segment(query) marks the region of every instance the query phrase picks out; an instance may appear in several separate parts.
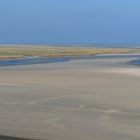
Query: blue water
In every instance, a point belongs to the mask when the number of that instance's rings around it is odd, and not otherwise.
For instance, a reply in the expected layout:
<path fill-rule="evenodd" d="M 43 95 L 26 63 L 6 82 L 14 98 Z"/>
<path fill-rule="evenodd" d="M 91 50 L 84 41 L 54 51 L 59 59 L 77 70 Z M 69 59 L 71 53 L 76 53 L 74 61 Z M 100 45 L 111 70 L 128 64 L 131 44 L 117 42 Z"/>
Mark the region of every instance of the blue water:
<path fill-rule="evenodd" d="M 131 55 L 127 54 L 129 55 L 95 55 L 79 56 L 72 57 L 70 56 L 59 57 L 53 58 L 42 57 L 36 58 L 32 57 L 30 58 L 26 57 L 28 58 L 18 59 L 14 59 L 4 60 L 0 60 L 0 66 L 10 66 L 23 65 L 38 64 L 48 63 L 63 62 L 72 60 L 83 59 L 104 59 L 119 58 L 133 58 L 135 59 L 129 62 L 127 62 L 127 64 L 138 65 L 140 65 L 140 55 Z"/>
<path fill-rule="evenodd" d="M 140 66 L 140 56 L 139 59 L 134 60 L 130 61 L 130 64 L 138 66 Z"/>
<path fill-rule="evenodd" d="M 71 59 L 67 57 L 66 58 L 64 57 L 61 58 L 28 58 L 18 59 L 0 60 L 0 66 L 7 66 L 22 65 L 37 64 L 50 63 L 57 62 L 61 62 L 68 61 Z"/>

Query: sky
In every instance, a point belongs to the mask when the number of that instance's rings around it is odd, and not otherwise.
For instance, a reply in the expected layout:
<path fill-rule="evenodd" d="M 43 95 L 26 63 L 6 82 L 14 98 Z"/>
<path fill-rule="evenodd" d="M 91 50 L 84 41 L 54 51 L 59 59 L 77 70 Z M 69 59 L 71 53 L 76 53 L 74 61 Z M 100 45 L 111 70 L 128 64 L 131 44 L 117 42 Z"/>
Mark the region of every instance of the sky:
<path fill-rule="evenodd" d="M 140 0 L 0 0 L 0 44 L 140 44 Z"/>

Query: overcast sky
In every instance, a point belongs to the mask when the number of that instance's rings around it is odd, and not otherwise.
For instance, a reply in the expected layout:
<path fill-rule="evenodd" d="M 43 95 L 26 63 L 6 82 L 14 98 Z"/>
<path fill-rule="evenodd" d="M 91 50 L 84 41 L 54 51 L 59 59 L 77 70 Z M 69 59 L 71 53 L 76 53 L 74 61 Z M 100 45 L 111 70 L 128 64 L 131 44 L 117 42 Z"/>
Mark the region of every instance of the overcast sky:
<path fill-rule="evenodd" d="M 96 43 L 127 44 L 140 43 L 140 0 L 0 0 L 0 43 L 5 44 L 9 43 L 28 44 L 43 44 L 47 43 L 56 44 L 63 44 L 73 43 L 83 44 Z"/>

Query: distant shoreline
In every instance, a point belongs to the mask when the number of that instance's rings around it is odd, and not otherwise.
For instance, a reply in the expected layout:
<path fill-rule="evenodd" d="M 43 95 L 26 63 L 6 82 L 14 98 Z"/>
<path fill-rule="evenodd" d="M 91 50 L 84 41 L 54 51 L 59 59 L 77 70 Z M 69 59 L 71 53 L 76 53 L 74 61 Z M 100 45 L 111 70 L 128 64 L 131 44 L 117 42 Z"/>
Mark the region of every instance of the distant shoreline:
<path fill-rule="evenodd" d="M 35 46 L 37 47 L 31 46 L 25 46 L 27 47 L 19 46 L 0 46 L 0 66 L 6 66 L 34 64 L 58 62 L 68 61 L 74 59 L 87 59 L 105 57 L 137 57 L 135 56 L 140 57 L 140 49 L 126 48 L 99 48 L 93 47 L 95 48 L 89 47 L 55 47 L 45 46 L 47 47 L 39 46 Z"/>
<path fill-rule="evenodd" d="M 121 44 L 117 43 L 116 44 L 112 43 L 11 43 L 13 44 L 9 43 L 11 44 L 7 43 L 8 44 L 4 43 L 0 43 L 0 47 L 3 46 L 8 46 L 6 47 L 11 46 L 9 47 L 14 46 L 23 46 L 21 47 L 25 46 L 23 47 L 29 46 L 40 47 L 38 46 L 43 47 L 49 46 L 52 47 L 85 47 L 89 48 L 87 47 L 91 48 L 89 47 L 95 48 L 93 47 L 97 48 L 95 47 L 100 48 L 133 48 L 135 49 L 140 48 L 140 43 L 133 43 L 125 44 L 119 43 Z"/>
<path fill-rule="evenodd" d="M 99 48 L 95 46 L 96 47 L 83 47 L 85 46 L 74 47 L 68 46 L 70 47 L 58 46 L 60 47 L 52 46 L 41 46 L 29 45 L 25 45 L 25 48 L 24 45 L 13 45 L 9 46 L 3 45 L 5 46 L 0 46 L 0 59 L 11 59 L 29 57 L 54 57 L 71 56 L 83 56 L 88 55 L 105 54 L 125 54 L 136 53 L 140 53 L 140 47 L 139 49 L 131 48 L 116 48 L 108 47 L 104 48 Z"/>

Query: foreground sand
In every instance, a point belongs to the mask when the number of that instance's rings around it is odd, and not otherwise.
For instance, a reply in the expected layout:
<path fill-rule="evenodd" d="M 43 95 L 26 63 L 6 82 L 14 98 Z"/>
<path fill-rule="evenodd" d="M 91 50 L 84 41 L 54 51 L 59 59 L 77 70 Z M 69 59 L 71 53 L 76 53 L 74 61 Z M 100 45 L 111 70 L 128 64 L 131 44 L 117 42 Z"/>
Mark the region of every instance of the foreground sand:
<path fill-rule="evenodd" d="M 140 140 L 140 73 L 140 69 L 132 66 L 124 65 L 126 58 L 122 59 L 116 58 L 112 59 L 84 60 L 79 60 L 75 61 L 58 63 L 22 66 L 4 67 L 0 67 L 0 134 L 5 135 L 29 138 L 35 138 L 43 140 Z"/>

